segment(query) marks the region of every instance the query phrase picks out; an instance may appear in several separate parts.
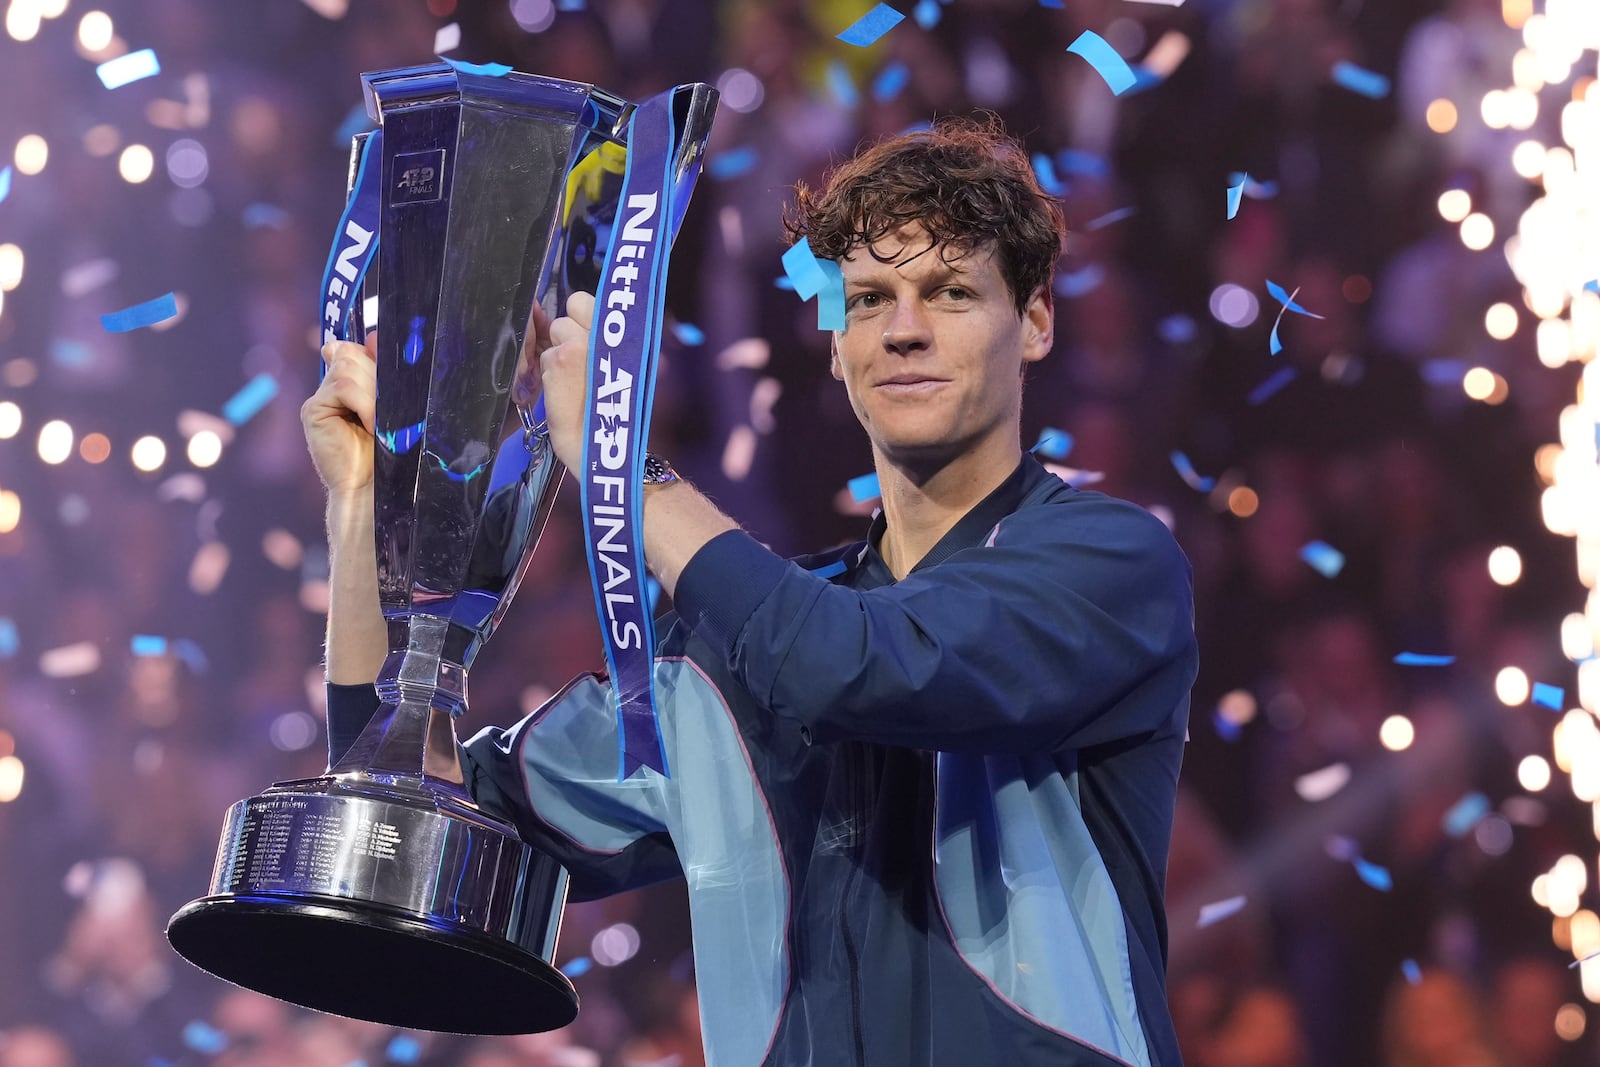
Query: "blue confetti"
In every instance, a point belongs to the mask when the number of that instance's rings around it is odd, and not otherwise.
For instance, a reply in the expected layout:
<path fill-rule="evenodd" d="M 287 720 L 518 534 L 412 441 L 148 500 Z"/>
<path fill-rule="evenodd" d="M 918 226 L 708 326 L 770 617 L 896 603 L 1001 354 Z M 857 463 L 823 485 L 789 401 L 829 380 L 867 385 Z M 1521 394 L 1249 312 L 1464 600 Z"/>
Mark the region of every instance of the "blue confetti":
<path fill-rule="evenodd" d="M 1031 157 L 1032 166 L 1036 177 L 1044 191 L 1052 196 L 1061 196 L 1066 192 L 1066 188 L 1056 174 L 1054 164 L 1050 157 L 1041 153 L 1036 153 Z"/>
<path fill-rule="evenodd" d="M 919 0 L 912 15 L 920 28 L 930 30 L 938 24 L 942 15 L 942 9 L 937 0 Z"/>
<path fill-rule="evenodd" d="M 774 279 L 774 287 L 783 291 L 793 292 L 797 290 L 794 281 L 786 275 Z"/>
<path fill-rule="evenodd" d="M 1242 895 L 1207 904 L 1201 907 L 1197 924 L 1197 928 L 1204 928 L 1231 916 L 1242 910 L 1247 905 L 1247 897 Z"/>
<path fill-rule="evenodd" d="M 1269 354 L 1276 357 L 1284 348 L 1279 336 L 1279 330 L 1284 312 L 1281 308 L 1280 311 L 1274 322 L 1269 338 Z"/>
<path fill-rule="evenodd" d="M 1390 79 L 1382 75 L 1358 66 L 1347 61 L 1340 61 L 1332 68 L 1332 77 L 1335 83 L 1350 91 L 1372 99 L 1381 99 L 1390 93 Z"/>
<path fill-rule="evenodd" d="M 878 477 L 875 472 L 851 478 L 847 484 L 849 491 L 856 502 L 864 502 L 879 497 L 881 493 Z"/>
<path fill-rule="evenodd" d="M 1554 711 L 1562 711 L 1564 704 L 1564 688 L 1542 683 L 1533 683 L 1531 701 Z"/>
<path fill-rule="evenodd" d="M 1041 432 L 1038 440 L 1030 451 L 1059 462 L 1065 460 L 1074 445 L 1074 436 L 1063 430 L 1052 428 L 1045 428 Z"/>
<path fill-rule="evenodd" d="M 576 957 L 560 967 L 561 972 L 569 978 L 576 978 L 588 972 L 593 966 L 593 961 L 588 957 Z"/>
<path fill-rule="evenodd" d="M 66 338 L 54 338 L 50 344 L 50 355 L 52 362 L 62 366 L 79 367 L 87 365 L 92 357 L 93 349 L 84 342 Z"/>
<path fill-rule="evenodd" d="M 1284 310 L 1294 312 L 1311 318 L 1324 319 L 1322 315 L 1311 312 L 1295 302 L 1292 295 L 1270 279 L 1266 279 L 1266 285 L 1270 295 L 1283 306 Z"/>
<path fill-rule="evenodd" d="M 1357 856 L 1353 862 L 1359 877 L 1368 885 L 1378 890 L 1386 892 L 1392 889 L 1393 882 L 1389 871 L 1383 867 Z"/>
<path fill-rule="evenodd" d="M 1488 812 L 1490 806 L 1488 798 L 1480 792 L 1472 792 L 1465 795 L 1444 814 L 1441 827 L 1450 838 L 1461 838 L 1471 831 L 1483 818 Z"/>
<path fill-rule="evenodd" d="M 1455 657 L 1451 655 L 1421 654 L 1407 651 L 1397 654 L 1392 661 L 1397 665 L 1426 667 L 1449 666 L 1455 662 Z"/>
<path fill-rule="evenodd" d="M 197 674 L 205 673 L 209 665 L 209 661 L 201 648 L 192 640 L 185 638 L 181 638 L 173 643 L 173 649 L 178 658 L 192 671 Z"/>
<path fill-rule="evenodd" d="M 1215 731 L 1222 740 L 1231 743 L 1237 740 L 1242 735 L 1242 726 L 1236 722 L 1222 715 L 1220 709 L 1214 709 L 1212 715 L 1212 723 Z"/>
<path fill-rule="evenodd" d="M 808 238 L 803 238 L 783 254 L 782 260 L 786 273 L 803 301 L 817 298 L 819 329 L 840 330 L 845 329 L 844 289 L 842 275 L 836 262 L 817 258 L 811 251 Z"/>
<path fill-rule="evenodd" d="M 420 1059 L 422 1051 L 421 1043 L 414 1036 L 407 1034 L 401 1034 L 395 1036 L 389 1043 L 385 1051 L 385 1056 L 390 1062 L 408 1064 L 415 1063 Z"/>
<path fill-rule="evenodd" d="M 12 181 L 12 166 L 8 165 L 0 169 L 0 202 L 3 202 L 9 194 Z"/>
<path fill-rule="evenodd" d="M 1137 208 L 1130 206 L 1117 209 L 1084 223 L 1082 228 L 1088 231 L 1095 231 L 1133 216 L 1137 214 Z"/>
<path fill-rule="evenodd" d="M 1120 95 L 1136 84 L 1137 78 L 1127 62 L 1101 37 L 1092 31 L 1086 30 L 1066 49 L 1070 53 L 1078 55 L 1090 64 L 1110 88 L 1114 95 Z"/>
<path fill-rule="evenodd" d="M 1074 271 L 1064 272 L 1057 275 L 1053 288 L 1057 295 L 1069 299 L 1073 299 L 1086 295 L 1096 289 L 1104 282 L 1106 275 L 1104 267 L 1096 263 L 1092 263 Z"/>
<path fill-rule="evenodd" d="M 130 643 L 132 654 L 136 656 L 160 656 L 166 654 L 168 643 L 164 636 L 139 634 L 133 636 Z"/>
<path fill-rule="evenodd" d="M 153 325 L 175 317 L 178 313 L 175 294 L 170 292 L 160 297 L 116 312 L 100 315 L 102 327 L 109 332 L 122 333 Z"/>
<path fill-rule="evenodd" d="M 445 57 L 439 57 L 460 73 L 497 78 L 503 77 L 512 72 L 513 68 L 505 64 L 497 63 L 474 64 Z"/>
<path fill-rule="evenodd" d="M 243 225 L 248 229 L 259 229 L 264 228 L 283 229 L 292 221 L 289 212 L 275 205 L 264 203 L 252 203 L 245 208 L 242 218 Z"/>
<path fill-rule="evenodd" d="M 255 415 L 276 396 L 279 388 L 277 381 L 269 374 L 264 372 L 257 375 L 224 404 L 222 414 L 230 422 L 236 426 L 242 425 Z"/>
<path fill-rule="evenodd" d="M 672 325 L 674 335 L 680 343 L 689 346 L 697 346 L 705 342 L 705 334 L 701 329 L 691 323 L 677 322 Z"/>
<path fill-rule="evenodd" d="M 1422 977 L 1421 967 L 1412 959 L 1405 959 L 1402 964 L 1402 972 L 1408 984 L 1412 985 L 1416 985 L 1420 984 Z"/>
<path fill-rule="evenodd" d="M 1039 0 L 1040 6 L 1057 10 L 1065 10 L 1065 5 L 1064 0 Z"/>
<path fill-rule="evenodd" d="M 1166 344 L 1183 344 L 1195 339 L 1198 333 L 1197 325 L 1194 319 L 1185 314 L 1174 314 L 1161 319 L 1156 326 L 1157 336 Z"/>
<path fill-rule="evenodd" d="M 837 560 L 829 564 L 811 570 L 810 572 L 820 578 L 827 579 L 843 573 L 847 570 L 847 564 L 842 560 Z"/>
<path fill-rule="evenodd" d="M 826 79 L 829 89 L 837 103 L 847 110 L 857 108 L 859 101 L 859 95 L 853 79 L 847 67 L 842 61 L 834 60 L 826 68 Z"/>
<path fill-rule="evenodd" d="M 333 139 L 335 147 L 348 148 L 353 137 L 358 134 L 375 128 L 375 125 L 367 114 L 364 103 L 357 103 L 349 111 L 334 132 Z"/>
<path fill-rule="evenodd" d="M 579 11 L 583 10 L 585 6 L 585 0 L 557 0 L 556 7 L 558 11 L 568 12 Z"/>
<path fill-rule="evenodd" d="M 1600 294 L 1600 279 L 1594 279 L 1585 283 L 1583 287 L 1584 291 Z M 0 199 L 3 199 L 3 192 L 0 192 Z M 9 172 L 9 167 L 5 169 Z"/>
<path fill-rule="evenodd" d="M 182 1034 L 182 1040 L 187 1047 L 205 1055 L 216 1055 L 227 1049 L 228 1041 L 225 1035 L 202 1020 L 194 1020 L 185 1025 Z"/>
<path fill-rule="evenodd" d="M 1345 565 L 1345 557 L 1339 550 L 1321 540 L 1314 540 L 1304 545 L 1300 550 L 1301 559 L 1324 576 L 1330 579 L 1337 576 Z"/>
<path fill-rule="evenodd" d="M 1214 478 L 1199 476 L 1185 452 L 1175 450 L 1170 455 L 1170 460 L 1173 466 L 1183 480 L 1192 488 L 1201 492 L 1208 492 L 1214 488 L 1216 483 Z"/>
<path fill-rule="evenodd" d="M 894 99 L 910 83 L 910 70 L 904 62 L 896 61 L 885 67 L 874 80 L 871 94 L 876 102 L 883 103 Z"/>
<path fill-rule="evenodd" d="M 156 75 L 162 70 L 154 49 L 147 48 L 139 51 L 132 52 L 100 64 L 96 67 L 96 72 L 106 89 L 115 89 L 132 82 Z"/>
<path fill-rule="evenodd" d="M 1252 390 L 1248 397 L 1248 403 L 1252 406 L 1257 406 L 1264 402 L 1289 384 L 1297 375 L 1296 369 L 1292 367 L 1284 367 L 1275 372 Z"/>
<path fill-rule="evenodd" d="M 1231 220 L 1235 218 L 1240 207 L 1247 176 L 1241 175 L 1236 184 L 1230 184 L 1227 189 L 1226 219 Z"/>
<path fill-rule="evenodd" d="M 837 39 L 862 48 L 871 45 L 904 19 L 905 15 L 880 2 L 870 11 L 837 35 Z"/>
<path fill-rule="evenodd" d="M 10 617 L 0 617 L 0 658 L 12 658 L 19 649 L 19 634 L 15 623 Z"/>
<path fill-rule="evenodd" d="M 706 168 L 708 174 L 713 180 L 724 181 L 741 176 L 753 170 L 759 161 L 759 150 L 749 145 L 721 152 L 709 159 Z"/>
<path fill-rule="evenodd" d="M 1102 178 L 1110 175 L 1110 164 L 1104 157 L 1078 149 L 1065 149 L 1056 154 L 1056 163 L 1064 173 L 1087 177 Z"/>

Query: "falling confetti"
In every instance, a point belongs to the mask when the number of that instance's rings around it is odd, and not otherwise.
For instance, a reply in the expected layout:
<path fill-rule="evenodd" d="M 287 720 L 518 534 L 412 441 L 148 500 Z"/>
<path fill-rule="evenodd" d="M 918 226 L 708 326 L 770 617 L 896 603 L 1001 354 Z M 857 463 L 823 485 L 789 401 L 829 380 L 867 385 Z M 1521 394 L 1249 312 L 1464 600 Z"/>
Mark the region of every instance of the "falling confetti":
<path fill-rule="evenodd" d="M 853 499 L 857 502 L 864 502 L 879 497 L 881 493 L 878 477 L 875 472 L 855 477 L 849 480 L 847 487 Z"/>
<path fill-rule="evenodd" d="M 1556 711 L 1561 711 L 1564 706 L 1564 688 L 1544 683 L 1534 683 L 1531 696 L 1532 702 Z"/>
<path fill-rule="evenodd" d="M 834 60 L 826 68 L 826 78 L 829 89 L 839 106 L 848 110 L 856 108 L 859 104 L 859 93 L 848 68 L 842 61 Z"/>
<path fill-rule="evenodd" d="M 880 2 L 870 11 L 836 36 L 845 43 L 864 48 L 874 43 L 904 19 L 905 15 Z"/>
<path fill-rule="evenodd" d="M 787 276 L 803 300 L 817 298 L 818 316 L 818 329 L 843 330 L 845 326 L 845 313 L 843 280 L 837 262 L 817 258 L 811 251 L 808 238 L 803 238 L 784 253 L 782 260 Z"/>
<path fill-rule="evenodd" d="M 1300 553 L 1301 559 L 1325 577 L 1334 578 L 1340 573 L 1345 564 L 1345 556 L 1337 549 L 1321 540 L 1314 540 L 1301 547 Z"/>
<path fill-rule="evenodd" d="M 1095 231 L 1138 214 L 1135 207 L 1130 206 L 1117 209 L 1084 223 L 1082 228 L 1087 231 Z"/>
<path fill-rule="evenodd" d="M 902 92 L 910 82 L 910 70 L 904 62 L 896 61 L 883 69 L 874 80 L 872 87 L 872 95 L 875 102 L 882 103 L 892 100 Z"/>
<path fill-rule="evenodd" d="M 1030 451 L 1058 461 L 1064 460 L 1073 447 L 1074 439 L 1073 435 L 1063 430 L 1052 428 L 1045 428 L 1041 432 L 1038 440 Z"/>
<path fill-rule="evenodd" d="M 1101 37 L 1092 31 L 1086 30 L 1066 49 L 1070 53 L 1078 55 L 1089 63 L 1111 89 L 1114 95 L 1120 95 L 1135 85 L 1137 77 L 1126 61 Z"/>
<path fill-rule="evenodd" d="M 475 64 L 451 59 L 447 57 L 441 57 L 448 64 L 459 72 L 469 74 L 496 78 L 503 77 L 512 72 L 513 68 L 505 64 L 495 63 Z"/>
<path fill-rule="evenodd" d="M 276 396 L 279 388 L 277 380 L 271 375 L 264 372 L 257 375 L 224 404 L 222 413 L 229 422 L 236 426 L 242 425 L 255 415 Z"/>
<path fill-rule="evenodd" d="M 1247 896 L 1240 895 L 1204 905 L 1200 910 L 1197 928 L 1206 928 L 1241 911 L 1247 903 Z"/>
<path fill-rule="evenodd" d="M 718 153 L 707 161 L 706 172 L 713 180 L 724 181 L 747 174 L 755 168 L 759 161 L 759 151 L 753 146 L 744 146 Z"/>
<path fill-rule="evenodd" d="M 12 166 L 8 165 L 0 169 L 0 202 L 3 202 L 9 194 L 12 181 Z"/>
<path fill-rule="evenodd" d="M 153 325 L 177 317 L 178 311 L 175 293 L 170 292 L 160 297 L 116 312 L 100 315 L 103 328 L 109 332 L 122 333 Z"/>
<path fill-rule="evenodd" d="M 1359 877 L 1367 884 L 1377 890 L 1386 892 L 1392 889 L 1393 883 L 1391 873 L 1385 868 L 1358 856 L 1352 861 Z"/>
<path fill-rule="evenodd" d="M 1247 179 L 1247 175 L 1240 175 L 1236 184 L 1230 184 L 1227 189 L 1227 197 L 1226 218 L 1230 220 L 1235 218 L 1239 209 Z"/>
<path fill-rule="evenodd" d="M 696 326 L 688 323 L 677 322 L 672 325 L 672 332 L 679 342 L 687 346 L 697 346 L 704 343 L 706 334 Z"/>
<path fill-rule="evenodd" d="M 1455 662 L 1455 657 L 1451 655 L 1423 654 L 1406 651 L 1396 655 L 1393 660 L 1396 665 L 1425 667 L 1448 666 Z"/>
<path fill-rule="evenodd" d="M 1414 959 L 1405 959 L 1402 964 L 1402 972 L 1409 985 L 1416 985 L 1420 984 L 1422 977 L 1421 968 Z"/>
<path fill-rule="evenodd" d="M 1442 827 L 1447 836 L 1454 838 L 1460 838 L 1471 832 L 1489 811 L 1490 805 L 1487 797 L 1479 792 L 1471 792 L 1464 796 L 1446 812 L 1442 820 Z"/>
<path fill-rule="evenodd" d="M 462 33 L 459 23 L 451 23 L 439 28 L 436 32 L 433 48 L 433 52 L 441 57 L 446 53 L 454 50 L 461 45 Z"/>
<path fill-rule="evenodd" d="M 95 71 L 106 89 L 115 89 L 132 82 L 156 75 L 162 70 L 154 49 L 147 48 L 126 54 L 98 65 Z"/>
<path fill-rule="evenodd" d="M 1252 406 L 1258 406 L 1285 387 L 1297 377 L 1297 370 L 1292 367 L 1284 367 L 1275 372 L 1253 389 L 1248 397 L 1248 403 Z"/>
<path fill-rule="evenodd" d="M 1183 451 L 1173 451 L 1170 455 L 1170 460 L 1174 468 L 1183 480 L 1193 489 L 1200 492 L 1208 492 L 1215 487 L 1216 482 L 1215 478 L 1199 476 L 1188 456 Z"/>
<path fill-rule="evenodd" d="M 1298 776 L 1294 783 L 1294 788 L 1298 796 L 1309 803 L 1316 803 L 1330 798 L 1335 795 L 1347 785 L 1351 777 L 1351 770 L 1348 764 L 1341 762 Z"/>
<path fill-rule="evenodd" d="M 931 29 L 938 24 L 942 15 L 942 9 L 938 0 L 919 0 L 913 12 L 913 16 L 919 27 L 925 30 Z"/>
<path fill-rule="evenodd" d="M 1340 61 L 1333 66 L 1331 74 L 1334 82 L 1347 90 L 1372 99 L 1380 99 L 1389 95 L 1391 84 L 1389 78 L 1346 61 Z"/>

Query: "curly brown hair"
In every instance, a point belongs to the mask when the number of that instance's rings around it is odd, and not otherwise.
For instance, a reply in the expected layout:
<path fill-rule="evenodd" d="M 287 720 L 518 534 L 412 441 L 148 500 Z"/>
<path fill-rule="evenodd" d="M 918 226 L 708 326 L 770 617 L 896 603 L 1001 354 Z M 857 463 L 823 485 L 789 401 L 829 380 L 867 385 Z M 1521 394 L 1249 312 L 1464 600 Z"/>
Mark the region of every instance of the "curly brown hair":
<path fill-rule="evenodd" d="M 794 203 L 782 220 L 791 242 L 806 237 L 817 257 L 838 260 L 862 246 L 883 263 L 893 258 L 879 255 L 873 245 L 908 223 L 918 223 L 929 234 L 947 263 L 993 244 L 1002 274 L 1021 316 L 1036 290 L 1050 283 L 1065 235 L 1065 219 L 1059 204 L 1040 187 L 1023 146 L 1005 132 L 997 117 L 945 118 L 926 129 L 884 140 L 831 170 L 820 193 L 797 182 Z"/>

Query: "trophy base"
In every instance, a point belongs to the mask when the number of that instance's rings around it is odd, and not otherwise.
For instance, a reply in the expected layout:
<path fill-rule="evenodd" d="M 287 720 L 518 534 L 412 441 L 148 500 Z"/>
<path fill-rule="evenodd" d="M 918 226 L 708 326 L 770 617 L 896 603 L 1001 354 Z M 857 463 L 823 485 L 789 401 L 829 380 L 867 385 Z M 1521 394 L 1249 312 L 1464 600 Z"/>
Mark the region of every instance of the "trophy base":
<path fill-rule="evenodd" d="M 528 1034 L 565 1026 L 577 1015 L 577 996 L 569 981 L 552 964 L 567 884 L 566 871 L 552 858 L 529 848 L 507 827 L 449 788 L 420 779 L 343 774 L 278 784 L 229 808 L 209 894 L 185 906 L 170 920 L 166 935 L 176 951 L 195 965 L 225 980 L 308 1008 L 394 1026 L 468 1034 Z"/>
<path fill-rule="evenodd" d="M 186 905 L 172 919 L 166 932 L 174 948 L 197 967 L 272 997 L 320 1011 L 403 1028 L 466 1034 L 521 1034 L 556 1029 L 571 1023 L 579 1010 L 576 992 L 561 971 L 523 949 L 493 937 L 437 928 L 413 917 L 347 901 L 224 896 L 202 898 Z"/>

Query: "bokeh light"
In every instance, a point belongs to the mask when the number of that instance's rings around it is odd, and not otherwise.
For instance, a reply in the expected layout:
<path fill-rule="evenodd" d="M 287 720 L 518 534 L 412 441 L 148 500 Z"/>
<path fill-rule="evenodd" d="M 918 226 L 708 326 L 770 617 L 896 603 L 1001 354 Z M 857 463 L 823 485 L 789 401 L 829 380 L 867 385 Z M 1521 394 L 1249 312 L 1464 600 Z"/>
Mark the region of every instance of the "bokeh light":
<path fill-rule="evenodd" d="M 41 426 L 37 441 L 37 451 L 41 460 L 47 464 L 56 465 L 62 463 L 71 455 L 75 436 L 71 426 L 63 420 L 53 419 Z"/>
<path fill-rule="evenodd" d="M 1490 551 L 1487 562 L 1488 572 L 1492 580 L 1498 585 L 1507 586 L 1515 584 L 1522 577 L 1523 565 L 1521 555 L 1515 548 L 1502 544 Z"/>
<path fill-rule="evenodd" d="M 131 144 L 124 148 L 119 158 L 118 168 L 120 176 L 126 181 L 133 184 L 142 183 L 150 178 L 154 169 L 154 156 L 147 146 L 140 144 Z"/>
<path fill-rule="evenodd" d="M 160 469 L 166 460 L 167 449 L 165 443 L 158 437 L 146 434 L 135 441 L 130 451 L 131 461 L 138 470 L 149 473 Z"/>
<path fill-rule="evenodd" d="M 189 437 L 186 449 L 187 458 L 192 465 L 199 468 L 206 468 L 214 465 L 220 458 L 223 446 L 221 438 L 212 430 L 202 430 Z"/>
<path fill-rule="evenodd" d="M 26 175 L 35 175 L 45 170 L 49 157 L 49 144 L 42 135 L 29 133 L 20 138 L 14 149 L 13 159 L 17 172 Z"/>
<path fill-rule="evenodd" d="M 1525 672 L 1519 668 L 1509 665 L 1498 672 L 1495 679 L 1495 691 L 1498 699 L 1504 704 L 1511 706 L 1521 705 L 1528 700 L 1531 690 L 1531 684 Z"/>
<path fill-rule="evenodd" d="M 1380 727 L 1379 735 L 1380 743 L 1387 749 L 1398 752 L 1409 748 L 1415 739 L 1415 727 L 1407 716 L 1395 714 L 1385 719 Z"/>
<path fill-rule="evenodd" d="M 94 10 L 86 13 L 80 18 L 77 31 L 77 39 L 80 46 L 89 53 L 99 53 L 110 45 L 115 33 L 113 21 L 109 15 L 102 11 Z"/>
<path fill-rule="evenodd" d="M 1548 761 L 1539 755 L 1528 755 L 1520 761 L 1517 768 L 1517 779 L 1523 789 L 1529 792 L 1539 792 L 1547 788 L 1551 780 L 1551 769 Z"/>

